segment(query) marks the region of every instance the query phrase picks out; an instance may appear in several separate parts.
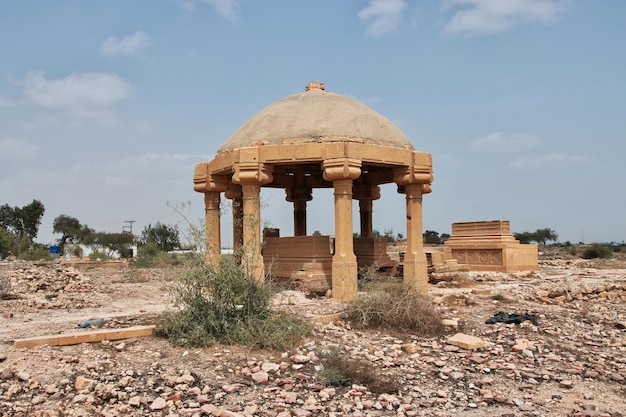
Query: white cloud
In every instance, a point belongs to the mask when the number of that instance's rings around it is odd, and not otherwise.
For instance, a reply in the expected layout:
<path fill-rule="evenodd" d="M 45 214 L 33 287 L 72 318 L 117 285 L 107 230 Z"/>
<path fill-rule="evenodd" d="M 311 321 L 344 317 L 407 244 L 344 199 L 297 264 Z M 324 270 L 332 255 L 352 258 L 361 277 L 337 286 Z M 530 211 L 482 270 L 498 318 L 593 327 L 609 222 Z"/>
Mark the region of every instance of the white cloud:
<path fill-rule="evenodd" d="M 376 37 L 381 36 L 398 29 L 402 22 L 402 13 L 408 6 L 407 0 L 370 0 L 368 6 L 359 11 L 358 16 L 360 20 L 369 23 L 366 31 L 368 34 Z"/>
<path fill-rule="evenodd" d="M 515 133 L 495 132 L 483 137 L 472 140 L 469 145 L 470 149 L 492 153 L 506 153 L 517 152 L 534 148 L 542 144 L 542 140 L 538 137 L 530 134 L 522 133 Z"/>
<path fill-rule="evenodd" d="M 488 34 L 502 32 L 524 23 L 535 22 L 548 23 L 554 21 L 565 8 L 565 0 L 444 0 L 445 8 L 457 10 L 445 26 L 445 32 L 459 34 Z"/>
<path fill-rule="evenodd" d="M 239 1 L 237 0 L 180 0 L 179 2 L 184 11 L 190 12 L 194 12 L 196 8 L 196 3 L 200 1 L 212 7 L 217 14 L 230 20 L 235 20 L 238 16 L 240 12 Z"/>
<path fill-rule="evenodd" d="M 544 167 L 567 166 L 573 166 L 587 163 L 593 159 L 592 157 L 583 155 L 570 155 L 558 153 L 552 153 L 550 154 L 535 156 L 524 156 L 517 158 L 509 163 L 510 167 L 522 169 L 534 169 Z"/>
<path fill-rule="evenodd" d="M 104 41 L 101 46 L 101 53 L 106 56 L 122 56 L 135 55 L 142 49 L 150 46 L 151 40 L 148 35 L 141 31 L 137 31 L 134 35 L 126 36 L 119 40 L 115 37 L 111 36 Z"/>
<path fill-rule="evenodd" d="M 48 80 L 42 71 L 28 73 L 20 83 L 23 88 L 23 95 L 33 104 L 40 107 L 61 112 L 71 118 L 73 123 L 77 120 L 104 123 L 111 123 L 115 118 L 112 111 L 113 107 L 120 102 L 131 96 L 132 86 L 116 74 L 102 73 L 77 73 L 58 80 Z"/>
<path fill-rule="evenodd" d="M 38 146 L 23 140 L 16 139 L 11 137 L 0 139 L 0 160 L 29 159 L 35 157 L 38 151 Z"/>

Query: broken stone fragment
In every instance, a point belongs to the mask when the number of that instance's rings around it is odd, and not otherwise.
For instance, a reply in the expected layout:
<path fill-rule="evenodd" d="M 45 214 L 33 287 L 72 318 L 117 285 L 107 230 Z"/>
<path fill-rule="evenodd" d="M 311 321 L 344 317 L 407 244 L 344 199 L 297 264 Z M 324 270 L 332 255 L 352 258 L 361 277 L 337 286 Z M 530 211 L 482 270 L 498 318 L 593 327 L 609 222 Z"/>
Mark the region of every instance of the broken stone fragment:
<path fill-rule="evenodd" d="M 447 343 L 456 346 L 466 349 L 477 349 L 485 347 L 485 342 L 481 338 L 469 335 L 462 333 L 457 333 L 453 336 L 447 339 Z"/>

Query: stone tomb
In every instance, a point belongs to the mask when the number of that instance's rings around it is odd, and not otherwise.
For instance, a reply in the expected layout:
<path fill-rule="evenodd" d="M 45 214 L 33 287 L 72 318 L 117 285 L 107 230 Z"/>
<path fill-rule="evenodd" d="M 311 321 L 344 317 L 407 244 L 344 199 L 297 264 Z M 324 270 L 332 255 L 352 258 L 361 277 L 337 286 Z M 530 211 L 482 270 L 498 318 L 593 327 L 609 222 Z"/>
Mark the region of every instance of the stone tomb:
<path fill-rule="evenodd" d="M 445 242 L 444 248 L 452 251 L 452 256 L 460 264 L 468 265 L 470 270 L 477 271 L 492 271 L 505 272 L 534 271 L 538 270 L 538 249 L 536 244 L 522 244 L 511 235 L 509 220 L 495 220 L 493 221 L 482 221 L 453 223 L 451 237 Z"/>
<path fill-rule="evenodd" d="M 407 249 L 404 257 L 403 274 L 405 285 L 417 291 L 426 291 L 428 282 L 427 267 L 422 238 L 422 196 L 431 192 L 432 172 L 432 157 L 429 153 L 417 151 L 409 140 L 391 121 L 358 101 L 326 90 L 323 83 L 312 81 L 303 92 L 283 98 L 260 111 L 231 136 L 218 150 L 214 159 L 196 165 L 194 176 L 194 190 L 204 194 L 206 217 L 207 262 L 214 263 L 221 257 L 220 203 L 222 194 L 233 202 L 233 244 L 242 251 L 241 263 L 258 279 L 263 280 L 269 265 L 290 274 L 311 274 L 311 281 L 330 278 L 333 299 L 349 302 L 357 297 L 357 280 L 359 264 L 380 260 L 386 262 L 378 253 L 379 243 L 373 239 L 373 225 L 374 202 L 380 198 L 380 185 L 397 184 L 397 192 L 405 196 L 406 206 L 398 211 L 406 216 Z M 262 187 L 285 189 L 285 200 L 293 205 L 294 237 L 268 237 L 267 243 L 261 241 L 260 192 Z M 307 202 L 313 199 L 315 190 L 321 188 L 334 189 L 334 233 L 332 248 L 330 237 L 309 236 L 307 229 Z M 352 200 L 359 201 L 360 236 L 371 240 L 356 243 L 353 239 Z M 311 251 L 319 255 L 319 259 L 309 256 Z"/>

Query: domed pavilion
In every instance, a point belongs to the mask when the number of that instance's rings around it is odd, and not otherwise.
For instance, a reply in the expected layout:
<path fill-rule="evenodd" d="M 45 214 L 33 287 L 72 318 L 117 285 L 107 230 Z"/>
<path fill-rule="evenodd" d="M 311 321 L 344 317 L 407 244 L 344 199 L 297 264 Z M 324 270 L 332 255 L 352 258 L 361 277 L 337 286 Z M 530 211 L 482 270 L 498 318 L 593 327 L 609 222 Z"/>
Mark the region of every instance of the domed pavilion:
<path fill-rule="evenodd" d="M 417 151 L 406 137 L 390 120 L 358 101 L 326 90 L 323 83 L 311 82 L 304 92 L 292 95 L 273 103 L 254 116 L 230 137 L 219 149 L 213 160 L 196 164 L 193 189 L 204 194 L 206 217 L 207 262 L 214 263 L 221 257 L 220 203 L 222 194 L 232 200 L 233 240 L 244 268 L 260 280 L 269 272 L 273 275 L 298 281 L 310 289 L 319 292 L 330 288 L 334 299 L 350 301 L 356 298 L 358 267 L 388 258 L 385 249 L 385 239 L 372 237 L 373 201 L 380 198 L 380 184 L 396 183 L 398 192 L 406 196 L 406 206 L 397 210 L 406 210 L 406 228 L 407 246 L 403 261 L 404 283 L 417 290 L 425 290 L 427 286 L 427 263 L 422 241 L 422 195 L 430 192 L 433 178 L 431 154 Z M 287 201 L 293 203 L 294 236 L 280 237 L 278 233 L 261 235 L 261 212 L 260 195 L 262 186 L 285 189 Z M 313 199 L 313 189 L 332 188 L 334 192 L 334 237 L 307 233 L 307 202 Z M 353 237 L 353 200 L 359 200 L 360 236 Z"/>

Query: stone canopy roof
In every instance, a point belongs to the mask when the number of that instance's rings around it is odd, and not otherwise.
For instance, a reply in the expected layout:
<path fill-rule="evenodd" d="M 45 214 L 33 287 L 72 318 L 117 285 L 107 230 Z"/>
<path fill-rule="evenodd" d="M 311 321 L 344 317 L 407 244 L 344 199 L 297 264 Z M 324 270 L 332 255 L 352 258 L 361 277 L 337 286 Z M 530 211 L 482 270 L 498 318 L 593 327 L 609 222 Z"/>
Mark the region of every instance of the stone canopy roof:
<path fill-rule="evenodd" d="M 222 146 L 218 151 L 218 155 L 240 148 L 252 146 L 340 142 L 355 142 L 411 150 L 415 149 L 403 133 L 388 119 L 369 107 L 355 100 L 339 94 L 326 91 L 323 83 L 313 81 L 307 87 L 305 92 L 292 95 L 275 102 L 259 112 L 234 133 Z"/>

